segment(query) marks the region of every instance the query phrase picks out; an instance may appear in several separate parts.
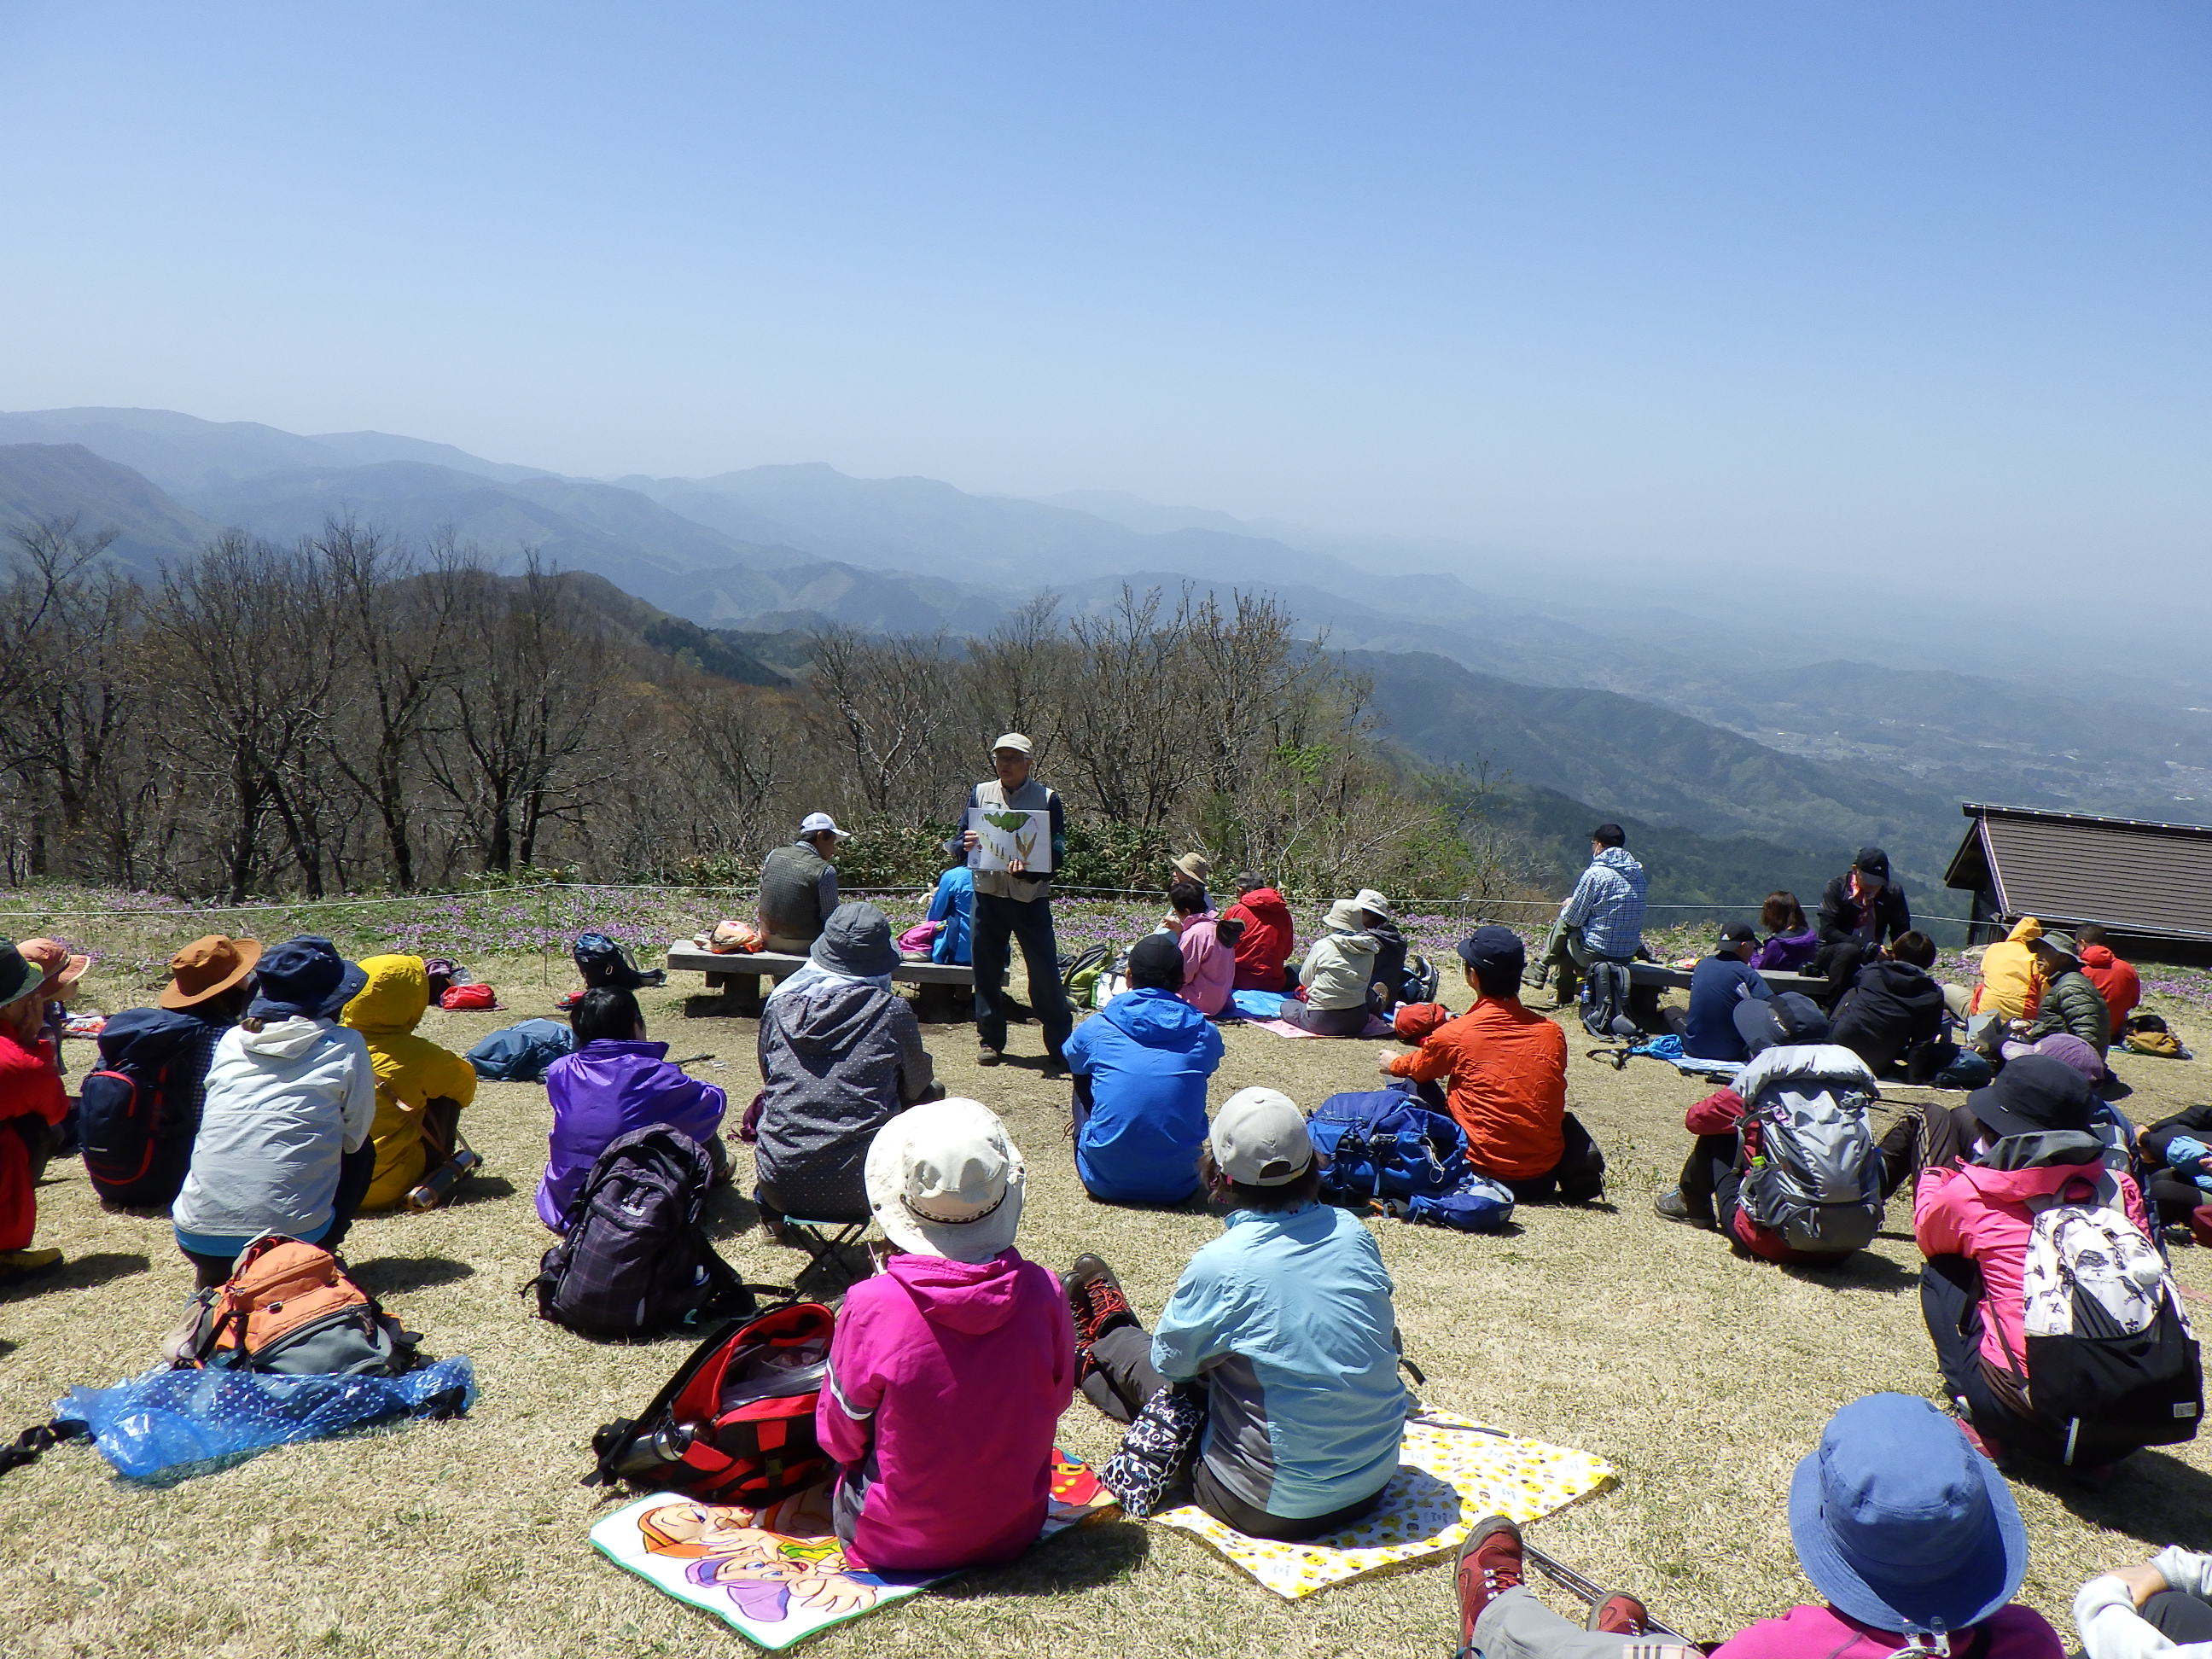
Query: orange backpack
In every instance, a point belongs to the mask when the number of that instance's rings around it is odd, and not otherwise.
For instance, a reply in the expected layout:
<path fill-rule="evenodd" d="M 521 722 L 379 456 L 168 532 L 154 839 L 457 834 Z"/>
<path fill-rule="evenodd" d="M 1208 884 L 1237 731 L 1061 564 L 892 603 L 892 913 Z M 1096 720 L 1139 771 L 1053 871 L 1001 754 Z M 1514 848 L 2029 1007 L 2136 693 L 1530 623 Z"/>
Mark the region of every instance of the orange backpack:
<path fill-rule="evenodd" d="M 280 1235 L 269 1233 L 255 1240 L 240 1253 L 225 1285 L 200 1292 L 194 1323 L 175 1363 L 181 1368 L 235 1369 L 283 1374 L 398 1375 L 413 1365 L 417 1338 L 407 1332 L 355 1282 L 331 1251 Z"/>

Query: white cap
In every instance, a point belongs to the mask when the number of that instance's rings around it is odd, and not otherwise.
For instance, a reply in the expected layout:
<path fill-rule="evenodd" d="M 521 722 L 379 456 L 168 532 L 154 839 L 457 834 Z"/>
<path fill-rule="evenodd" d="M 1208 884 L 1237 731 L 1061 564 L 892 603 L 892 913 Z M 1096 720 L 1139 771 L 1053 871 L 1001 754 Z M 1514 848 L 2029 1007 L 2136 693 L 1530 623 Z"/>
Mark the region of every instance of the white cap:
<path fill-rule="evenodd" d="M 1389 921 L 1393 916 L 1386 898 L 1382 894 L 1374 889 L 1362 889 L 1355 896 L 1353 902 L 1360 909 L 1379 915 Z"/>
<path fill-rule="evenodd" d="M 846 839 L 846 832 L 842 831 L 830 815 L 821 812 L 808 814 L 799 827 L 799 836 L 805 839 L 823 832 Z"/>
<path fill-rule="evenodd" d="M 1238 1091 L 1222 1105 L 1209 1132 L 1209 1146 L 1216 1164 L 1228 1179 L 1238 1184 L 1263 1187 L 1284 1186 L 1303 1176 L 1313 1161 L 1313 1148 L 1304 1113 L 1290 1097 L 1273 1089 L 1253 1087 Z"/>
<path fill-rule="evenodd" d="M 1001 750 L 1012 750 L 1024 755 L 1031 754 L 1033 747 L 1031 741 L 1027 736 L 1019 732 L 1010 732 L 1001 735 L 992 744 L 993 753 Z"/>
<path fill-rule="evenodd" d="M 998 1116 L 977 1101 L 954 1097 L 911 1107 L 889 1120 L 870 1142 L 864 1179 L 872 1212 L 887 1238 L 903 1251 L 972 1263 L 986 1262 L 1012 1245 L 1023 1205 L 1024 1166 Z"/>

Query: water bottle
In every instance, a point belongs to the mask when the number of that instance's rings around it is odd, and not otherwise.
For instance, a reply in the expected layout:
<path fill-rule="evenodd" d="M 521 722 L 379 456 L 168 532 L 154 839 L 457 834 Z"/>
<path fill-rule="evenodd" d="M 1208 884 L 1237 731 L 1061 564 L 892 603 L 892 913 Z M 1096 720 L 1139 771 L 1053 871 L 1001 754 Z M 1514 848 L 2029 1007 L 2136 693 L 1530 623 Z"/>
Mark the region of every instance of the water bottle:
<path fill-rule="evenodd" d="M 465 1147 L 458 1150 L 453 1157 L 409 1192 L 406 1200 L 408 1209 L 417 1212 L 429 1211 L 445 1201 L 461 1180 L 483 1164 L 482 1156 Z"/>

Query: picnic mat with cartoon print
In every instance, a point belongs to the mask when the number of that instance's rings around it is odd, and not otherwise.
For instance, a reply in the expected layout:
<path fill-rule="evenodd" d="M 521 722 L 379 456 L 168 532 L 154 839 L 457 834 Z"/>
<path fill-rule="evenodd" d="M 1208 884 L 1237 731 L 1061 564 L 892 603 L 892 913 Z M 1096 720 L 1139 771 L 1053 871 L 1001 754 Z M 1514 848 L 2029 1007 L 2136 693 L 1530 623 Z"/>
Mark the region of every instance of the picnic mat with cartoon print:
<path fill-rule="evenodd" d="M 721 1618 L 760 1649 L 781 1650 L 828 1626 L 859 1618 L 954 1573 L 873 1573 L 849 1565 L 830 1521 L 830 1488 L 816 1487 L 762 1510 L 707 1504 L 673 1492 L 653 1493 L 605 1517 L 591 1528 L 590 1542 L 610 1559 L 677 1598 Z M 1041 1539 L 1114 1512 L 1115 1503 L 1087 1465 L 1055 1449 L 1049 1507 Z"/>
<path fill-rule="evenodd" d="M 1284 1599 L 1299 1599 L 1339 1583 L 1407 1568 L 1456 1550 L 1476 1521 L 1495 1512 L 1527 1524 L 1612 1484 L 1613 1468 L 1589 1454 L 1536 1440 L 1523 1439 L 1453 1413 L 1426 1410 L 1407 1419 L 1400 1466 L 1376 1510 L 1359 1523 L 1321 1539 L 1297 1543 L 1265 1540 L 1237 1532 L 1193 1505 L 1154 1516 L 1155 1522 L 1193 1534 Z"/>

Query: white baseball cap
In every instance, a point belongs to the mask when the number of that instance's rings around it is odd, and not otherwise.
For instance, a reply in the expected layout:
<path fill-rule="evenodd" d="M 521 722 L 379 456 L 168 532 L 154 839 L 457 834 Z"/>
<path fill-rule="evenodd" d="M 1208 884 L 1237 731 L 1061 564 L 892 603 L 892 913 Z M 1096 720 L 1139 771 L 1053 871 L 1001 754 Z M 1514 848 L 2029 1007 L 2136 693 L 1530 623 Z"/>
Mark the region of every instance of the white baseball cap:
<path fill-rule="evenodd" d="M 887 1238 L 902 1250 L 969 1263 L 986 1262 L 1012 1245 L 1023 1205 L 1024 1165 L 998 1115 L 977 1101 L 952 1097 L 907 1109 L 888 1121 L 872 1139 L 866 1161 L 865 1182 L 872 1212 Z"/>
<path fill-rule="evenodd" d="M 1223 1104 L 1211 1127 L 1208 1140 L 1215 1164 L 1228 1179 L 1241 1185 L 1271 1187 L 1285 1185 L 1303 1176 L 1312 1163 L 1314 1152 L 1304 1112 L 1287 1096 L 1269 1088 L 1252 1087 L 1238 1091 Z"/>
<path fill-rule="evenodd" d="M 992 744 L 992 750 L 1010 750 L 1026 755 L 1031 754 L 1033 748 L 1031 741 L 1025 734 L 1011 732 L 1001 735 Z"/>
<path fill-rule="evenodd" d="M 846 832 L 842 831 L 830 815 L 821 812 L 808 814 L 799 827 L 799 836 L 805 838 L 825 832 L 842 838 L 848 838 Z"/>

